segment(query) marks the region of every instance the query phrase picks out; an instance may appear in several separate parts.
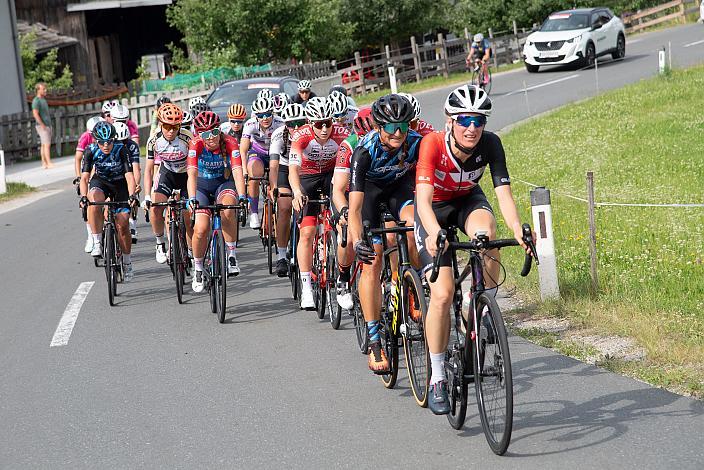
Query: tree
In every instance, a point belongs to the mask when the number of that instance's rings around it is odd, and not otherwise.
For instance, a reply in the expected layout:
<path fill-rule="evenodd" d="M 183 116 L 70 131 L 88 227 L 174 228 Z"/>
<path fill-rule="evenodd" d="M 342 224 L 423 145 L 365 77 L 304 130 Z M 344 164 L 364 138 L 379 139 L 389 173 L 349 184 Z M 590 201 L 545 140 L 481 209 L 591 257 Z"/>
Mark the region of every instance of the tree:
<path fill-rule="evenodd" d="M 43 58 L 37 61 L 36 42 L 37 37 L 36 32 L 32 31 L 28 33 L 20 36 L 20 47 L 24 76 L 25 88 L 27 92 L 34 92 L 35 85 L 40 82 L 46 83 L 49 89 L 61 89 L 70 88 L 73 83 L 73 76 L 71 71 L 69 65 L 65 65 L 62 70 L 60 76 L 57 76 L 57 70 L 60 66 L 57 59 L 58 49 L 54 48 L 49 51 Z"/>

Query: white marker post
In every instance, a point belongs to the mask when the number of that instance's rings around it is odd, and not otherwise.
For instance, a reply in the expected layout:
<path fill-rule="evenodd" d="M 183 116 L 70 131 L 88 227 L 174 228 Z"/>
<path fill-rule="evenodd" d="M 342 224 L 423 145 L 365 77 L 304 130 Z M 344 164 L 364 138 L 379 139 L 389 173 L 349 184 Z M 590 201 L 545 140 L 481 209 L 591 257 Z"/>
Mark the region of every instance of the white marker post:
<path fill-rule="evenodd" d="M 6 186 L 5 173 L 5 168 L 4 151 L 0 149 L 0 194 L 4 194 L 7 190 Z"/>
<path fill-rule="evenodd" d="M 659 63 L 659 74 L 663 74 L 665 73 L 666 63 L 666 52 L 664 47 L 659 51 L 658 55 Z"/>
<path fill-rule="evenodd" d="M 536 232 L 536 244 L 537 254 L 540 261 L 538 268 L 540 291 L 542 300 L 555 299 L 560 298 L 556 261 L 553 231 L 552 212 L 551 208 L 550 191 L 543 187 L 538 187 L 530 191 L 533 221 L 533 227 Z"/>
<path fill-rule="evenodd" d="M 389 78 L 391 93 L 395 94 L 398 93 L 397 87 L 396 76 L 396 71 L 394 66 L 389 66 L 388 69 Z"/>

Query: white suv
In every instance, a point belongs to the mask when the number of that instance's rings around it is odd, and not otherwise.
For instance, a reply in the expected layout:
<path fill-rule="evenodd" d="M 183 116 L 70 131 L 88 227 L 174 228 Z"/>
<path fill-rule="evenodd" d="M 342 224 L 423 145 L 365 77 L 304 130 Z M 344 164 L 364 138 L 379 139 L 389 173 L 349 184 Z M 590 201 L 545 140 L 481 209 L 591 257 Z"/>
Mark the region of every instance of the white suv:
<path fill-rule="evenodd" d="M 610 53 L 615 60 L 625 57 L 625 29 L 622 21 L 607 8 L 584 8 L 557 12 L 551 14 L 538 31 L 527 36 L 523 51 L 523 56 L 526 69 L 531 73 L 537 72 L 541 65 L 555 65 L 575 63 L 586 65 L 592 65 L 597 57 Z"/>

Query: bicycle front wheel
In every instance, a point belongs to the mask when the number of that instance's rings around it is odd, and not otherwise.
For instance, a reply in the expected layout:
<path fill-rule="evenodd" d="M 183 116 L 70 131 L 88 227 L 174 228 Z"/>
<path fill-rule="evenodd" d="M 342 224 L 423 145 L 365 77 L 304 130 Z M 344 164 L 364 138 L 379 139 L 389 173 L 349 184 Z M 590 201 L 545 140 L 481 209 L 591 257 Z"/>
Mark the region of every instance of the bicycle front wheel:
<path fill-rule="evenodd" d="M 512 431 L 513 413 L 513 388 L 511 363 L 507 335 L 503 319 L 498 305 L 492 296 L 482 293 L 477 299 L 476 308 L 479 331 L 474 340 L 474 370 L 476 397 L 483 431 L 491 450 L 498 455 L 504 455 L 509 445 Z"/>
<path fill-rule="evenodd" d="M 183 248 L 181 244 L 181 238 L 180 234 L 181 226 L 181 222 L 174 219 L 170 225 L 170 249 L 172 260 L 172 269 L 176 287 L 177 299 L 180 305 L 183 303 L 183 269 L 184 269 L 182 257 L 183 257 Z"/>
<path fill-rule="evenodd" d="M 115 235 L 113 225 L 107 224 L 104 229 L 104 255 L 105 269 L 108 292 L 109 305 L 114 307 L 114 299 L 116 292 L 116 287 L 117 281 L 116 277 L 115 254 Z"/>
<path fill-rule="evenodd" d="M 425 333 L 425 320 L 427 313 L 427 305 L 420 279 L 414 269 L 408 269 L 403 273 L 401 295 L 401 305 L 405 326 L 404 347 L 410 383 L 414 397 L 418 405 L 422 407 L 427 407 L 427 395 L 429 387 L 430 371 L 429 353 Z"/>
<path fill-rule="evenodd" d="M 361 276 L 361 271 L 356 273 L 352 290 L 354 303 L 353 310 L 353 320 L 358 346 L 362 354 L 368 354 L 369 350 L 369 345 L 368 328 L 361 307 L 359 296 L 358 283 Z"/>
<path fill-rule="evenodd" d="M 218 230 L 217 235 L 218 257 L 218 271 L 215 272 L 218 280 L 217 300 L 218 314 L 218 321 L 224 324 L 227 300 L 226 296 L 227 290 L 228 262 L 227 252 L 222 232 Z"/>
<path fill-rule="evenodd" d="M 311 278 L 315 301 L 316 303 L 316 312 L 319 319 L 323 319 L 326 311 L 326 285 L 327 281 L 325 272 L 326 266 L 325 243 L 323 237 L 315 236 L 314 249 L 313 269 L 311 274 Z"/>
<path fill-rule="evenodd" d="M 336 277 L 338 269 L 336 258 L 336 243 L 334 234 L 331 230 L 326 237 L 326 248 L 327 252 L 326 277 L 327 278 L 326 289 L 327 307 L 332 328 L 336 330 L 339 329 L 341 318 L 342 309 L 337 302 Z"/>
<path fill-rule="evenodd" d="M 267 229 L 266 237 L 267 247 L 267 258 L 269 274 L 273 274 L 273 252 L 275 244 L 275 224 L 273 210 L 273 202 L 267 198 L 265 202 L 265 207 L 266 217 L 265 221 Z"/>

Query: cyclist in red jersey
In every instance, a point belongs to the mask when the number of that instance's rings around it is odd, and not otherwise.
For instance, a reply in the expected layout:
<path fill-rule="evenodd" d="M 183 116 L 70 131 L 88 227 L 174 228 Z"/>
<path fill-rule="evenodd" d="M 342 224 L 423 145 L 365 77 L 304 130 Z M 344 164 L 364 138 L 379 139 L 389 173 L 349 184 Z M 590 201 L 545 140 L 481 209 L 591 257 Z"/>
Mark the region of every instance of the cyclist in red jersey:
<path fill-rule="evenodd" d="M 422 136 L 429 134 L 435 131 L 432 125 L 426 121 L 420 119 L 421 113 L 421 107 L 419 101 L 412 95 L 408 93 L 397 93 L 410 101 L 413 107 L 414 111 L 414 117 L 410 124 L 410 128 L 418 133 Z"/>
<path fill-rule="evenodd" d="M 451 225 L 459 227 L 472 238 L 479 231 L 485 231 L 490 239 L 495 239 L 497 227 L 492 208 L 478 183 L 488 164 L 503 218 L 521 245 L 527 250 L 522 238 L 521 223 L 512 194 L 504 150 L 500 139 L 496 134 L 484 130 L 487 118 L 491 114 L 492 103 L 485 91 L 473 85 L 465 85 L 452 91 L 446 101 L 447 131 L 433 133 L 422 140 L 416 174 L 415 239 L 425 272 L 431 270 L 437 249 L 436 243 L 438 231 Z M 431 384 L 428 404 L 434 414 L 447 414 L 450 410 L 444 366 L 444 358 L 449 339 L 450 325 L 449 312 L 454 292 L 454 281 L 450 254 L 446 251 L 440 258 L 440 269 L 437 281 L 429 283 L 431 292 L 426 324 L 426 333 L 432 368 Z M 485 258 L 485 284 L 489 294 L 496 295 L 496 282 L 499 277 L 498 250 L 491 250 Z"/>
<path fill-rule="evenodd" d="M 220 120 L 218 115 L 210 111 L 203 111 L 193 120 L 197 136 L 190 141 L 187 163 L 188 173 L 188 187 L 189 205 L 191 209 L 216 203 L 235 204 L 238 198 L 243 200 L 245 192 L 244 177 L 238 143 L 235 138 L 220 132 Z M 208 210 L 197 209 L 194 230 L 192 239 L 195 270 L 192 282 L 193 292 L 200 292 L 204 289 L 203 274 L 203 264 L 210 226 L 210 214 Z M 237 223 L 235 210 L 222 210 L 222 227 L 228 254 L 228 275 L 236 275 L 240 272 L 236 258 Z"/>
<path fill-rule="evenodd" d="M 302 222 L 300 226 L 300 236 L 297 248 L 297 254 L 302 286 L 301 297 L 301 306 L 305 309 L 314 309 L 315 305 L 311 283 L 312 245 L 315 233 L 316 218 L 320 209 L 317 204 L 305 204 L 305 196 L 316 198 L 318 193 L 329 195 L 337 151 L 340 145 L 349 135 L 349 130 L 338 124 L 333 124 L 331 107 L 324 97 L 313 97 L 308 102 L 305 109 L 309 123 L 295 131 L 292 140 L 289 158 L 289 180 L 293 193 L 293 208 L 299 212 L 305 205 Z"/>

